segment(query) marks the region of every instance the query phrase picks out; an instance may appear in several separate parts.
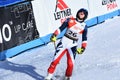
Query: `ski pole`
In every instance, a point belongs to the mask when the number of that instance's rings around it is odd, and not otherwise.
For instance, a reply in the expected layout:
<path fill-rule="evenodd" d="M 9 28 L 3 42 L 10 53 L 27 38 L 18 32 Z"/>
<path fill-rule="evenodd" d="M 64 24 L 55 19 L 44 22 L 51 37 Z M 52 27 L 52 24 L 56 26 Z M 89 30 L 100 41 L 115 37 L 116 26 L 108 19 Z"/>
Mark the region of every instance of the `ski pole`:
<path fill-rule="evenodd" d="M 54 42 L 54 47 L 56 51 L 57 46 L 56 48 L 56 44 L 54 40 L 53 44 Z"/>
<path fill-rule="evenodd" d="M 57 50 L 57 47 L 55 41 L 53 42 L 54 44 L 55 51 Z M 56 55 L 56 51 L 55 53 L 54 56 Z M 60 64 L 60 63 L 61 62 L 57 63 Z"/>
<path fill-rule="evenodd" d="M 54 57 L 56 54 L 57 47 L 55 41 L 54 43 L 53 41 L 55 50 Z"/>

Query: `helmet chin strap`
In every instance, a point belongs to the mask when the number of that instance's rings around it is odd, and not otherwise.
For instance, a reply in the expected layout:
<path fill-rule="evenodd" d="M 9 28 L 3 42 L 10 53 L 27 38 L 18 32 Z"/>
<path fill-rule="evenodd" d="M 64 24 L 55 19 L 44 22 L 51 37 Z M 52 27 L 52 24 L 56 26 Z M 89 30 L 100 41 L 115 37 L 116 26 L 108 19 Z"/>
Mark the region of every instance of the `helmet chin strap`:
<path fill-rule="evenodd" d="M 77 21 L 81 23 L 82 22 L 84 22 L 84 20 L 82 19 L 76 18 Z"/>

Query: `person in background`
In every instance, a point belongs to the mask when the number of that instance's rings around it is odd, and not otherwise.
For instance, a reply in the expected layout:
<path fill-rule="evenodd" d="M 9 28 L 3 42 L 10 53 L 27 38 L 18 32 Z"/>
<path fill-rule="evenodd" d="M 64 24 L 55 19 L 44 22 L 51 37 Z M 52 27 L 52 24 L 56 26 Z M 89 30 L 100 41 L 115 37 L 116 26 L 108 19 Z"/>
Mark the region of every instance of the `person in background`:
<path fill-rule="evenodd" d="M 62 37 L 57 45 L 54 58 L 50 65 L 48 69 L 47 76 L 46 75 L 45 80 L 51 80 L 52 78 L 57 65 L 63 56 L 65 54 L 66 54 L 67 60 L 67 67 L 64 80 L 70 80 L 70 78 L 72 75 L 74 65 L 74 61 L 76 56 L 76 53 L 81 54 L 85 51 L 87 44 L 87 35 L 88 29 L 87 31 L 87 26 L 84 21 L 86 20 L 88 16 L 88 11 L 84 8 L 80 8 L 82 9 L 79 9 L 76 15 L 76 18 L 67 18 L 60 27 L 56 30 L 55 31 L 52 35 L 50 39 L 53 42 L 57 41 L 56 40 L 57 35 L 59 35 L 65 28 L 66 30 L 64 36 Z M 82 40 L 81 44 L 79 40 L 82 39 L 81 42 Z M 81 37 L 83 38 L 80 38 Z"/>

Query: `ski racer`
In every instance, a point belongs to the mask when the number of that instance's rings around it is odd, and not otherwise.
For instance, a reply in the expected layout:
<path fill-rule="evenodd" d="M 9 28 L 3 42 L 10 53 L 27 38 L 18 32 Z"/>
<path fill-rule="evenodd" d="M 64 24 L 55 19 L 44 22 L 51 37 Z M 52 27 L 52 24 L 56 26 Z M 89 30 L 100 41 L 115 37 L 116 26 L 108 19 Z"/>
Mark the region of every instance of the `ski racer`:
<path fill-rule="evenodd" d="M 56 30 L 55 31 L 52 35 L 50 39 L 53 42 L 57 41 L 56 40 L 57 35 L 59 35 L 65 28 L 66 30 L 66 31 L 64 35 L 61 39 L 57 45 L 57 48 L 56 49 L 54 58 L 49 67 L 48 70 L 47 77 L 46 75 L 45 80 L 51 80 L 53 76 L 53 74 L 55 70 L 57 65 L 61 59 L 64 54 L 66 54 L 67 60 L 67 67 L 65 75 L 65 79 L 63 80 L 70 80 L 70 78 L 72 75 L 74 64 L 75 56 L 76 58 L 76 53 L 81 54 L 85 51 L 87 44 L 87 26 L 84 21 L 86 20 L 88 16 L 88 11 L 84 8 L 80 8 L 82 9 L 79 9 L 76 15 L 76 18 L 67 18 L 60 27 Z M 82 37 L 82 42 L 81 43 L 77 43 L 80 42 L 77 40 L 81 39 L 81 38 L 78 38 L 81 36 Z"/>

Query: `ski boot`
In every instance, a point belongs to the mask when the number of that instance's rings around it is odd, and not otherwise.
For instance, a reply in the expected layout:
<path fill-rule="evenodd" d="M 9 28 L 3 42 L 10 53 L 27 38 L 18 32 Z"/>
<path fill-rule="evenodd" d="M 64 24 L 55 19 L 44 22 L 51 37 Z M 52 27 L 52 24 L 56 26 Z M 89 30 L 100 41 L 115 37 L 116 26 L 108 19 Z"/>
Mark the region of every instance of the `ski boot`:
<path fill-rule="evenodd" d="M 65 77 L 64 80 L 70 80 L 70 77 Z"/>
<path fill-rule="evenodd" d="M 45 80 L 52 80 L 52 76 L 54 75 L 49 73 L 45 78 Z"/>

